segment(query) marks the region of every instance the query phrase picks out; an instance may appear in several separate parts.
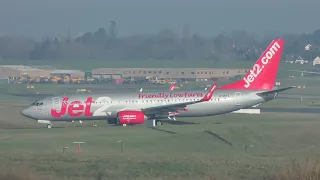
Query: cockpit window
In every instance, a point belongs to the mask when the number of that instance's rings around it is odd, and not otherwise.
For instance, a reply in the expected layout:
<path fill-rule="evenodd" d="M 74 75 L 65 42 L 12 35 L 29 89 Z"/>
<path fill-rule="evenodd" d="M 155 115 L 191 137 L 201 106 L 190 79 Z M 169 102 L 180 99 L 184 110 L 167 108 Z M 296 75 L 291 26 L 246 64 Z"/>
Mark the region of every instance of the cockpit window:
<path fill-rule="evenodd" d="M 36 101 L 31 104 L 33 106 L 39 106 L 43 105 L 43 102 L 38 102 Z"/>
<path fill-rule="evenodd" d="M 40 106 L 43 105 L 43 102 L 40 102 L 36 104 L 36 106 Z"/>

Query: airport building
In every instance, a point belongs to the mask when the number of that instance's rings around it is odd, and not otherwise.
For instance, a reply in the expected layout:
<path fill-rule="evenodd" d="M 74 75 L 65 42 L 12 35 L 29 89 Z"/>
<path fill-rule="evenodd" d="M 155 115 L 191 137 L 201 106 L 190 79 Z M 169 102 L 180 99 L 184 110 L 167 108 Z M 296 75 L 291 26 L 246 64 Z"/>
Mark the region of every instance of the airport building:
<path fill-rule="evenodd" d="M 63 70 L 55 69 L 52 67 L 33 67 L 21 65 L 3 65 L 1 66 L 0 67 L 0 77 L 19 77 L 24 75 L 28 75 L 30 77 L 44 77 L 42 76 L 48 77 L 54 75 L 69 75 L 72 77 L 84 77 L 84 72 L 77 70 Z"/>
<path fill-rule="evenodd" d="M 239 75 L 245 75 L 248 70 L 246 69 L 242 69 L 208 68 L 178 68 L 180 69 L 172 68 L 101 68 L 97 69 L 93 69 L 92 72 L 93 76 L 99 75 L 103 75 L 110 76 L 114 78 L 127 78 L 150 77 L 161 77 L 169 79 L 205 79 L 218 78 L 233 77 Z"/>
<path fill-rule="evenodd" d="M 27 75 L 31 77 L 45 76 L 49 76 L 52 70 L 45 69 L 41 69 L 33 67 L 21 65 L 3 65 L 1 66 L 0 67 L 0 76 L 3 77 L 19 77 L 25 75 Z"/>
<path fill-rule="evenodd" d="M 72 78 L 83 78 L 85 73 L 79 70 L 54 70 L 49 74 L 52 76 L 70 76 Z"/>

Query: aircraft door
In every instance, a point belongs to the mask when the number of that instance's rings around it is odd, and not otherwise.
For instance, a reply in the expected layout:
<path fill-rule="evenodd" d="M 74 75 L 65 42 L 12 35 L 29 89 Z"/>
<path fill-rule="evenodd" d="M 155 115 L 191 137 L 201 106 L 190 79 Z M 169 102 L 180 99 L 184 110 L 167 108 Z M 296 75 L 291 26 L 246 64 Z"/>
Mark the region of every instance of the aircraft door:
<path fill-rule="evenodd" d="M 242 97 L 241 96 L 241 92 L 235 92 L 235 105 L 237 106 L 241 106 L 241 101 Z"/>
<path fill-rule="evenodd" d="M 52 107 L 54 109 L 60 109 L 61 107 L 60 106 L 62 105 L 60 97 L 53 97 L 52 100 L 52 104 L 53 102 Z"/>

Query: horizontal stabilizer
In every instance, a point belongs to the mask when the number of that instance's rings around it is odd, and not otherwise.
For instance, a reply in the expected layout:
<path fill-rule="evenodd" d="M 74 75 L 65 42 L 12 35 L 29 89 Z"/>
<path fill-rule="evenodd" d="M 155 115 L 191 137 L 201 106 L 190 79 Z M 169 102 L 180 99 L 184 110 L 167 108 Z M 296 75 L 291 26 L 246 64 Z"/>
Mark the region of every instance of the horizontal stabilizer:
<path fill-rule="evenodd" d="M 274 90 L 262 92 L 257 93 L 257 95 L 266 95 L 280 92 L 290 89 L 295 88 L 295 86 L 291 86 L 289 87 L 276 89 Z"/>

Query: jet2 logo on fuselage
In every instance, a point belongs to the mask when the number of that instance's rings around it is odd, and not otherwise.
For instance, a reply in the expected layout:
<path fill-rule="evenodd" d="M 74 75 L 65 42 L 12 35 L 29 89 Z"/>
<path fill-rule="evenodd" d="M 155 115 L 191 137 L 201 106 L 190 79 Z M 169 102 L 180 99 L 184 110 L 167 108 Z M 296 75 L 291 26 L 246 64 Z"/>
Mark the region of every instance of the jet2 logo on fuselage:
<path fill-rule="evenodd" d="M 243 86 L 246 88 L 250 87 L 251 83 L 253 83 L 254 82 L 256 77 L 260 74 L 265 67 L 266 66 L 267 66 L 269 62 L 278 51 L 281 47 L 278 42 L 275 42 L 269 49 L 261 59 L 255 64 L 254 65 L 252 69 L 250 70 L 250 74 L 249 74 L 245 77 L 242 79 L 244 80 L 246 84 Z"/>
<path fill-rule="evenodd" d="M 91 107 L 92 105 L 95 101 L 92 100 L 92 97 L 88 97 L 85 102 L 86 103 L 80 103 L 82 102 L 77 100 L 70 102 L 72 103 L 68 103 L 69 98 L 68 97 L 64 97 L 62 101 L 62 105 L 59 111 L 54 106 L 51 110 L 51 115 L 54 117 L 58 118 L 63 116 L 67 113 L 70 117 L 78 117 L 84 114 L 86 116 L 92 116 L 93 114 L 91 111 Z"/>

